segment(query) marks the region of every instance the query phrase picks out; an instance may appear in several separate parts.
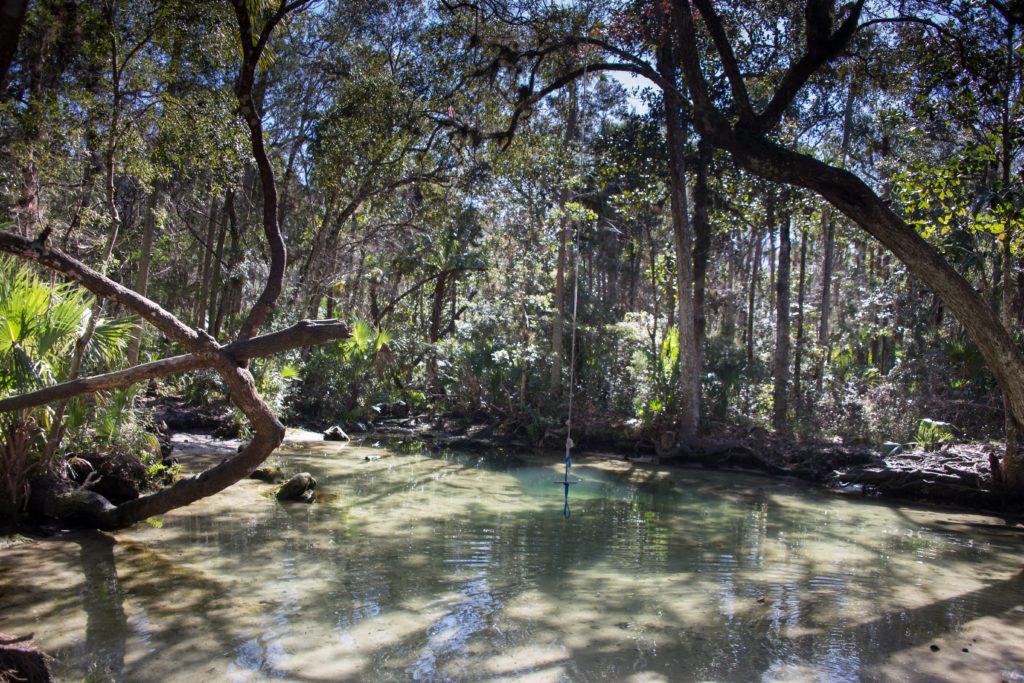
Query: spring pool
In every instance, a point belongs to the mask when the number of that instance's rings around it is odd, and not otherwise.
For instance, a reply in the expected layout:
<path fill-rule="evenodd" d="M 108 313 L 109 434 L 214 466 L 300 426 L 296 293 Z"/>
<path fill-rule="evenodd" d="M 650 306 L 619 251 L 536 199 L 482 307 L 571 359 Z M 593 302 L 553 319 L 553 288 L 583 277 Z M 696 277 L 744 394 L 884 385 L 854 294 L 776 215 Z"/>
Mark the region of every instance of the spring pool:
<path fill-rule="evenodd" d="M 559 457 L 428 455 L 316 441 L 286 443 L 278 457 L 288 471 L 309 471 L 319 480 L 323 498 L 312 506 L 275 502 L 270 485 L 249 479 L 212 498 L 114 535 L 78 531 L 0 549 L 0 633 L 36 633 L 35 644 L 53 657 L 52 667 L 59 680 L 207 681 L 754 681 L 961 680 L 1024 681 L 1024 589 L 1021 528 L 985 516 L 890 505 L 810 490 L 798 484 L 742 474 L 651 467 L 597 458 L 578 458 L 573 474 L 583 480 L 570 491 L 571 518 L 564 518 Z"/>

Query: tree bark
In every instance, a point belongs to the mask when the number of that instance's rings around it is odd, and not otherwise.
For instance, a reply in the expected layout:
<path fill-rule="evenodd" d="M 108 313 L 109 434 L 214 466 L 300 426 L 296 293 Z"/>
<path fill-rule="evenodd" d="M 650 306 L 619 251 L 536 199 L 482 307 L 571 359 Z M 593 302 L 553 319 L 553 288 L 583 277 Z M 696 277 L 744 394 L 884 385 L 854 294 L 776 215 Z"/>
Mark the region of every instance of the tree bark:
<path fill-rule="evenodd" d="M 797 324 L 794 357 L 793 382 L 793 395 L 796 415 L 798 420 L 803 417 L 802 378 L 802 361 L 804 346 L 804 323 L 807 246 L 808 230 L 804 226 L 801 231 L 799 262 L 798 288 Z"/>
<path fill-rule="evenodd" d="M 779 222 L 779 231 L 776 306 L 776 340 L 774 358 L 773 426 L 776 431 L 787 435 L 790 431 L 790 426 L 788 418 L 789 394 L 789 371 L 790 325 L 789 311 L 790 301 L 790 270 L 791 264 L 790 217 Z"/>
<path fill-rule="evenodd" d="M 666 97 L 665 101 L 666 131 L 668 150 L 671 219 L 676 250 L 676 278 L 677 328 L 679 332 L 679 346 L 678 429 L 677 440 L 682 444 L 696 439 L 699 421 L 700 372 L 694 325 L 693 274 L 693 231 L 690 222 L 687 198 L 685 157 L 686 137 L 686 123 L 676 102 Z M 664 45 L 659 51 L 659 69 L 665 78 L 676 81 L 676 71 L 671 45 Z"/>
<path fill-rule="evenodd" d="M 159 199 L 162 192 L 161 183 L 157 182 L 150 195 L 144 220 L 143 234 L 139 260 L 139 269 L 136 280 L 135 290 L 143 297 L 147 296 L 149 281 L 149 275 Z M 141 346 L 142 334 L 141 324 L 136 323 L 127 350 L 127 363 L 133 366 L 138 363 Z"/>

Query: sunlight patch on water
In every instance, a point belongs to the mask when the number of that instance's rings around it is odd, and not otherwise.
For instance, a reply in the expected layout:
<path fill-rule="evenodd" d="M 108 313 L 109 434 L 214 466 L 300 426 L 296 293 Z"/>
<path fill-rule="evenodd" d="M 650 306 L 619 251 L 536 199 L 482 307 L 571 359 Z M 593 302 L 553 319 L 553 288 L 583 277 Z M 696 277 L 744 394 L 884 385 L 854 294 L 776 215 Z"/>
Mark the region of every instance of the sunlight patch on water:
<path fill-rule="evenodd" d="M 113 537 L 84 532 L 0 550 L 0 631 L 37 633 L 37 644 L 52 655 L 61 678 L 165 681 L 220 680 L 530 681 L 623 680 L 900 680 L 908 672 L 943 666 L 964 681 L 1024 673 L 1024 594 L 1018 557 L 1021 535 L 981 516 L 933 512 L 826 495 L 769 479 L 724 473 L 643 469 L 621 461 L 580 459 L 573 471 L 582 481 L 571 490 L 572 518 L 562 517 L 561 462 L 557 457 L 424 456 L 299 437 L 279 453 L 287 471 L 311 471 L 329 495 L 317 505 L 282 505 L 266 494 L 273 488 L 252 479 L 162 519 L 162 529 L 143 525 Z"/>

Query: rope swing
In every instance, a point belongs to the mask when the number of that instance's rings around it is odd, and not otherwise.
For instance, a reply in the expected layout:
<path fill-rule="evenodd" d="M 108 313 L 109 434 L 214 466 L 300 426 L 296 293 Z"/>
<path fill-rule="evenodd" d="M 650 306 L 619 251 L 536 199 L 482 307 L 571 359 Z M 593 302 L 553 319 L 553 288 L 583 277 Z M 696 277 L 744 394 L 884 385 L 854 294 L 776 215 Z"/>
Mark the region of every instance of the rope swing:
<path fill-rule="evenodd" d="M 572 325 L 569 364 L 569 383 L 564 464 L 565 468 L 563 478 L 555 482 L 562 484 L 564 489 L 564 497 L 563 516 L 568 519 L 571 515 L 569 504 L 569 485 L 580 483 L 580 479 L 570 477 L 572 465 L 572 450 L 575 444 L 572 438 L 572 428 L 575 382 L 575 363 L 578 309 L 579 259 L 578 230 L 574 229 L 572 242 L 573 276 Z M 585 163 L 584 154 L 584 135 L 581 131 L 579 145 L 577 149 L 577 167 L 582 177 Z M 585 103 L 587 99 L 587 69 L 585 63 L 582 75 L 582 85 L 579 102 Z M 579 120 L 580 129 L 585 131 L 585 108 L 581 105 Z"/>
<path fill-rule="evenodd" d="M 575 362 L 578 298 L 578 248 L 576 236 L 574 233 L 573 245 L 574 275 L 572 321 L 569 370 L 569 382 L 567 428 L 564 462 L 565 467 L 564 476 L 560 483 L 564 485 L 564 500 L 563 515 L 568 519 L 571 515 L 569 504 L 569 488 L 571 484 L 580 483 L 581 479 L 570 479 L 570 473 L 572 465 L 571 449 L 575 446 L 572 437 L 572 422 L 574 398 L 575 376 Z"/>

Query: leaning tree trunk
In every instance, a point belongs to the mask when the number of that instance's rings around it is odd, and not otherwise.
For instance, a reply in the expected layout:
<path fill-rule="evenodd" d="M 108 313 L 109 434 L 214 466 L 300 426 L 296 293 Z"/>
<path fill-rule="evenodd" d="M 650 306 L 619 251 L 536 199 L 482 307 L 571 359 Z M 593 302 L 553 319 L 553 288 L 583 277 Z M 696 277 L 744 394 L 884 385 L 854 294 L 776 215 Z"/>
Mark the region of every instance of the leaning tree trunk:
<path fill-rule="evenodd" d="M 1006 398 L 1007 408 L 1019 430 L 1024 423 L 1024 357 L 1005 329 L 997 313 L 955 268 L 882 200 L 862 179 L 850 172 L 786 148 L 767 137 L 777 127 L 802 87 L 814 73 L 841 53 L 858 28 L 863 1 L 851 4 L 837 27 L 832 13 L 820 11 L 821 3 L 808 2 L 806 46 L 804 55 L 790 65 L 762 111 L 755 112 L 733 49 L 712 0 L 693 0 L 724 68 L 738 115 L 736 125 L 717 107 L 704 74 L 690 1 L 674 0 L 672 16 L 683 74 L 692 102 L 695 126 L 712 144 L 728 152 L 739 166 L 761 177 L 816 192 L 895 255 L 947 305 L 977 345 Z M 1004 459 L 1003 472 L 1009 488 L 1018 494 L 1024 492 L 1024 462 L 1016 455 Z M 666 96 L 666 100 L 680 98 L 676 91 Z"/>
<path fill-rule="evenodd" d="M 728 135 L 716 134 L 711 137 L 729 151 L 740 166 L 765 178 L 812 190 L 818 193 L 861 228 L 877 239 L 908 267 L 910 271 L 938 295 L 971 336 L 1004 393 L 1008 410 L 1019 429 L 1024 422 L 1024 359 L 995 312 L 963 276 L 861 180 L 850 172 L 830 166 L 816 159 L 783 148 L 760 137 L 735 131 Z M 1024 463 L 1013 453 L 1004 463 L 1004 476 L 1012 490 L 1024 492 Z"/>
<path fill-rule="evenodd" d="M 172 341 L 179 343 L 206 366 L 215 369 L 227 385 L 232 400 L 250 422 L 253 430 L 252 439 L 236 454 L 196 476 L 185 478 L 162 490 L 116 506 L 101 498 L 92 505 L 82 508 L 97 527 L 110 529 L 121 528 L 217 493 L 252 472 L 283 440 L 284 428 L 258 394 L 243 359 L 234 357 L 212 337 L 203 331 L 192 329 L 156 303 L 57 250 L 47 247 L 43 240 L 30 241 L 12 233 L 0 232 L 0 249 L 57 271 L 90 290 L 100 299 L 107 299 L 123 305 L 149 322 Z M 242 63 L 236 85 L 240 111 L 248 124 L 253 152 L 261 177 L 264 207 L 264 231 L 269 244 L 271 257 L 270 273 L 263 292 L 244 323 L 240 341 L 251 339 L 270 314 L 283 285 L 286 255 L 277 220 L 277 205 L 273 171 L 264 146 L 261 120 L 253 105 L 252 88 L 256 66 L 273 29 L 288 13 L 304 4 L 300 1 L 289 4 L 282 1 L 258 33 L 254 33 L 247 0 L 234 0 L 233 4 L 241 39 Z"/>

